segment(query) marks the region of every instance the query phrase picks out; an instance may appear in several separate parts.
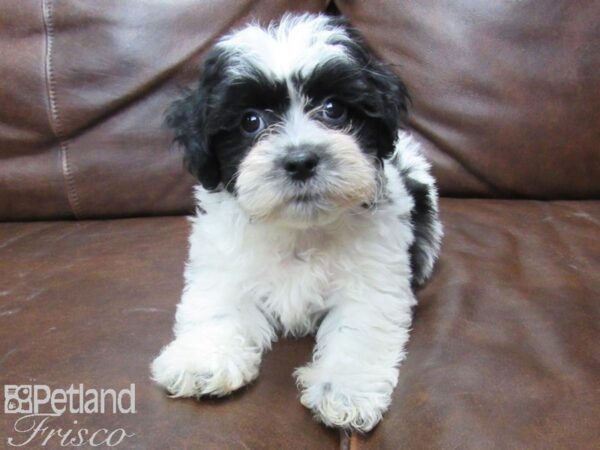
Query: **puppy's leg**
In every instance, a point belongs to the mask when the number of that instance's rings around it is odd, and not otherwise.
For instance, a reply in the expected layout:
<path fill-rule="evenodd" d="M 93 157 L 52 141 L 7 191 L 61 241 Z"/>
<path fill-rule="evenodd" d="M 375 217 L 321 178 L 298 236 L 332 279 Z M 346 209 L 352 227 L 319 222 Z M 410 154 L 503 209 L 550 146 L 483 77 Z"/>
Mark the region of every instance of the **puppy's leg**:
<path fill-rule="evenodd" d="M 363 300 L 345 300 L 332 309 L 324 319 L 317 333 L 317 343 L 312 363 L 296 371 L 297 381 L 302 390 L 301 402 L 313 411 L 317 419 L 329 426 L 334 426 L 366 432 L 373 428 L 380 420 L 390 404 L 392 392 L 397 383 L 398 365 L 404 357 L 404 347 L 408 339 L 411 320 L 411 308 L 415 301 L 411 289 L 406 289 L 402 298 L 373 290 L 362 291 Z"/>
<path fill-rule="evenodd" d="M 269 347 L 274 336 L 273 328 L 267 319 L 252 300 L 241 298 L 234 286 L 233 277 L 217 276 L 208 272 L 192 280 L 186 288 L 176 314 L 175 339 L 165 347 L 151 365 L 153 379 L 176 397 L 184 397 L 208 395 L 226 395 L 257 378 L 262 352 Z M 188 267 L 188 279 L 190 275 Z"/>

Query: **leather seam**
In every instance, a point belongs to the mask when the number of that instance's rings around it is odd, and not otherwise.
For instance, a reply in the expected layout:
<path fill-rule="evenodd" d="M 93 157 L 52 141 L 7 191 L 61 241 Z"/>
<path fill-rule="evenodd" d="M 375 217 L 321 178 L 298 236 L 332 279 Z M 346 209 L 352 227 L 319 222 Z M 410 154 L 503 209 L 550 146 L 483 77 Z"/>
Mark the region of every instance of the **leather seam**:
<path fill-rule="evenodd" d="M 454 152 L 450 150 L 447 145 L 439 139 L 436 139 L 425 127 L 421 126 L 412 119 L 410 123 L 411 128 L 415 130 L 432 144 L 442 153 L 443 153 L 452 160 L 467 173 L 483 185 L 489 189 L 492 195 L 499 198 L 503 198 L 507 193 L 507 191 L 498 187 L 475 169 Z"/>
<path fill-rule="evenodd" d="M 46 38 L 45 67 L 45 77 L 49 107 L 48 112 L 48 117 L 51 128 L 58 141 L 60 151 L 61 163 L 61 168 L 64 181 L 67 199 L 72 212 L 75 218 L 79 218 L 79 207 L 80 203 L 76 187 L 76 184 L 69 159 L 69 147 L 68 142 L 64 137 L 56 96 L 56 83 L 54 74 L 53 61 L 54 28 L 53 19 L 53 11 L 52 0 L 43 0 L 42 5 L 44 26 Z"/>

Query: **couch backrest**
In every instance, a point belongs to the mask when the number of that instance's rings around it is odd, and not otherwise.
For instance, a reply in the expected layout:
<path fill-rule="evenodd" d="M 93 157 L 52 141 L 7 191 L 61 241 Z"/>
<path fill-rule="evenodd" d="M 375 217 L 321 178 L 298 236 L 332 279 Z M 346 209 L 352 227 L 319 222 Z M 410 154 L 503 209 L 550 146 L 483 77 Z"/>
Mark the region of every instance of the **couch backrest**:
<path fill-rule="evenodd" d="M 598 198 L 600 194 L 600 2 L 593 0 L 558 0 L 544 1 L 522 0 L 424 0 L 412 1 L 383 0 L 355 1 L 338 1 L 340 9 L 364 35 L 373 48 L 402 74 L 407 83 L 414 102 L 412 125 L 425 143 L 443 195 L 521 197 L 549 199 L 564 198 Z"/>
<path fill-rule="evenodd" d="M 170 132 L 163 127 L 164 111 L 180 89 L 193 83 L 204 52 L 219 35 L 253 17 L 264 23 L 290 10 L 325 11 L 328 0 L 215 1 L 195 0 L 141 2 L 136 0 L 61 2 L 53 0 L 20 0 L 0 4 L 0 219 L 84 218 L 184 213 L 190 211 L 192 178 L 182 169 L 180 153 L 170 149 Z M 497 2 L 471 1 L 339 1 L 336 5 L 364 35 L 375 51 L 394 66 L 406 81 L 413 98 L 412 124 L 434 165 L 443 195 L 554 198 L 597 198 L 600 194 L 600 27 L 600 8 L 594 0 L 539 2 L 520 0 Z"/>

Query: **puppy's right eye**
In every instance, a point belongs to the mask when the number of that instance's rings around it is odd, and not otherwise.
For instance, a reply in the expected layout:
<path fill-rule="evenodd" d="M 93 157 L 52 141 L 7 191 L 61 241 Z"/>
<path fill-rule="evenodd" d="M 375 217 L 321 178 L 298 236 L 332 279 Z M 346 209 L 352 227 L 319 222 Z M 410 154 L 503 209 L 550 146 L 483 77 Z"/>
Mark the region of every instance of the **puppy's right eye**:
<path fill-rule="evenodd" d="M 257 111 L 249 110 L 242 115 L 241 125 L 242 131 L 246 134 L 250 135 L 254 135 L 261 131 L 265 128 L 265 122 L 261 115 Z"/>

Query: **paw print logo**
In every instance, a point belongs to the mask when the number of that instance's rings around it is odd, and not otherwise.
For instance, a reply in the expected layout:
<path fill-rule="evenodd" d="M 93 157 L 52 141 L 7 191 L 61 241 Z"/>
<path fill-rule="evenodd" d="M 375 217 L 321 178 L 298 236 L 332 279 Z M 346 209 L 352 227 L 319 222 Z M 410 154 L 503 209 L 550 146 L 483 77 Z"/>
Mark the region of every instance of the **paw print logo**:
<path fill-rule="evenodd" d="M 24 413 L 32 413 L 32 390 L 31 386 L 25 385 L 5 385 L 4 393 L 5 395 L 5 413 L 13 414 Z"/>

